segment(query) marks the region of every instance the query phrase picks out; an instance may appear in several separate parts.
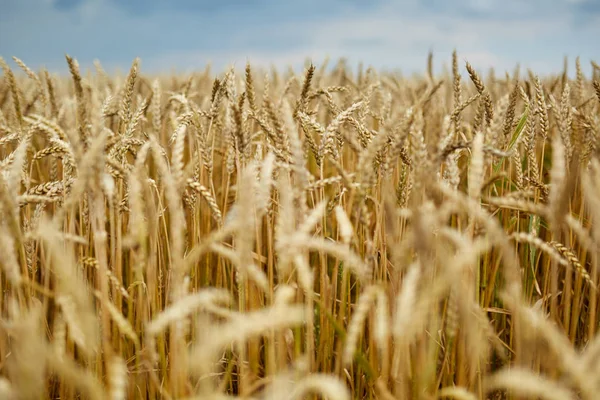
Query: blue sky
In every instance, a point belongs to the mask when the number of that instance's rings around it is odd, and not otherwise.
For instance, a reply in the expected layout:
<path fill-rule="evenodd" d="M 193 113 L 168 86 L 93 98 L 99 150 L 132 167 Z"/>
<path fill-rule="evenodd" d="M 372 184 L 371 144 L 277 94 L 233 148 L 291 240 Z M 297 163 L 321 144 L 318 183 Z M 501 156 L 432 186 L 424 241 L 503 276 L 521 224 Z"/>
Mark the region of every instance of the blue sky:
<path fill-rule="evenodd" d="M 94 59 L 99 59 L 107 70 L 126 69 L 137 55 L 142 59 L 142 72 L 168 71 L 175 67 L 179 72 L 201 69 L 209 62 L 219 70 L 232 64 L 243 66 L 247 59 L 256 64 L 301 67 L 307 57 L 318 64 L 328 55 L 333 60 L 343 56 L 355 65 L 360 61 L 378 68 L 399 69 L 406 73 L 424 70 L 428 50 L 433 49 L 438 72 L 443 62 L 449 62 L 452 49 L 457 48 L 461 58 L 484 70 L 493 65 L 499 73 L 512 70 L 517 62 L 540 73 L 560 70 L 564 56 L 580 56 L 588 74 L 590 59 L 600 61 L 600 27 L 600 0 L 397 0 L 307 0 L 301 1 L 267 0 L 198 1 L 188 0 L 0 0 L 0 55 L 7 59 L 15 55 L 34 68 L 44 65 L 55 71 L 65 71 L 64 53 L 77 58 L 83 68 L 90 67 Z"/>

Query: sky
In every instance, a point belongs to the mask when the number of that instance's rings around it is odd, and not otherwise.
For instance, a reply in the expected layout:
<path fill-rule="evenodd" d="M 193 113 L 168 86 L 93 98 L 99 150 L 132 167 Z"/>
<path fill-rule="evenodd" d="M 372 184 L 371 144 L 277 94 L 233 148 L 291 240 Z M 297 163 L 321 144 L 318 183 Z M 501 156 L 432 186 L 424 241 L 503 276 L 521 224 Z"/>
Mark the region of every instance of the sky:
<path fill-rule="evenodd" d="M 16 55 L 32 68 L 46 67 L 57 72 L 66 71 L 65 53 L 78 60 L 83 69 L 92 67 L 97 58 L 108 72 L 116 69 L 127 70 L 135 57 L 140 57 L 142 72 L 180 71 L 185 72 L 203 69 L 209 61 L 215 69 L 221 70 L 231 65 L 243 67 L 247 61 L 264 66 L 301 68 L 307 59 L 319 66 L 328 56 L 333 62 L 344 56 L 352 66 L 362 61 L 366 66 L 412 73 L 424 70 L 428 52 L 432 50 L 437 72 L 450 63 L 452 50 L 456 49 L 463 64 L 465 60 L 482 70 L 493 66 L 497 72 L 512 71 L 517 63 L 540 74 L 561 71 L 565 55 L 573 62 L 580 55 L 584 71 L 590 72 L 590 60 L 600 61 L 600 31 L 600 0 L 343 0 L 220 0 L 0 0 L 0 56 L 6 59 Z"/>

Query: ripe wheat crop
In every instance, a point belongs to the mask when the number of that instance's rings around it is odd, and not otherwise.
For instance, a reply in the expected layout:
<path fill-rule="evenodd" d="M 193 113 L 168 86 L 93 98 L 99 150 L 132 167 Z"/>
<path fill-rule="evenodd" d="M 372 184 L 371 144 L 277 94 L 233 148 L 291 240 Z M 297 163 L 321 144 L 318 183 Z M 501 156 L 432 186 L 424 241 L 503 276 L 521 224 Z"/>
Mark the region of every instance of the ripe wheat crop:
<path fill-rule="evenodd" d="M 82 72 L 76 60 L 67 56 L 68 76 L 33 71 L 20 60 L 0 61 L 3 72 L 0 94 L 0 398 L 5 399 L 441 399 L 597 399 L 600 392 L 599 278 L 600 224 L 600 68 L 592 61 L 590 75 L 577 59 L 574 79 L 564 70 L 552 76 L 537 76 L 535 71 L 481 74 L 475 65 L 461 63 L 455 52 L 446 72 L 435 74 L 432 56 L 421 78 L 361 68 L 352 71 L 345 63 L 310 65 L 300 74 L 252 67 L 213 73 L 210 68 L 189 75 L 145 76 L 136 58 L 127 76 L 110 76 L 98 62 L 94 71 Z"/>

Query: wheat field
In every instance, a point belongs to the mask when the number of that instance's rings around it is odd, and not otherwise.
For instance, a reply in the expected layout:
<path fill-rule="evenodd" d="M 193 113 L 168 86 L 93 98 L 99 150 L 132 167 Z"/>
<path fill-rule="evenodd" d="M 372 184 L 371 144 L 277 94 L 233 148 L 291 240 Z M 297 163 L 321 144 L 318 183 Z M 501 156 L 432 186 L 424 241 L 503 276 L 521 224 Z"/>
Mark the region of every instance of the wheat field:
<path fill-rule="evenodd" d="M 0 60 L 4 78 L 0 84 L 0 399 L 425 399 L 598 399 L 600 391 L 599 281 L 600 211 L 600 66 L 593 61 L 587 77 L 578 58 L 572 75 L 566 59 L 564 69 L 549 77 L 518 69 L 503 76 L 480 72 L 454 52 L 448 68 L 436 74 L 431 54 L 421 76 L 408 77 L 371 68 L 351 68 L 346 62 L 307 64 L 303 73 L 253 67 L 175 75 L 145 76 L 137 58 L 126 76 L 107 74 L 98 61 L 94 71 L 81 71 L 76 59 L 66 56 L 70 75 L 31 70 L 21 59 Z"/>

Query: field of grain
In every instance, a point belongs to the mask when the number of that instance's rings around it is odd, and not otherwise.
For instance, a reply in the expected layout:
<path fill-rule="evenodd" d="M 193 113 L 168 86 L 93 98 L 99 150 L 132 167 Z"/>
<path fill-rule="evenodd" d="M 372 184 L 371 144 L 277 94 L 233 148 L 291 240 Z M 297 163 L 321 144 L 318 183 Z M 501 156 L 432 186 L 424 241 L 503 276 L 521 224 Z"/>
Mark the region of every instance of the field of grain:
<path fill-rule="evenodd" d="M 589 69 L 578 60 L 551 77 L 517 69 L 502 76 L 480 72 L 454 52 L 452 60 L 429 60 L 422 76 L 408 77 L 345 64 L 307 64 L 304 72 L 266 70 L 247 65 L 245 70 L 203 71 L 188 75 L 145 76 L 136 58 L 127 76 L 109 76 L 98 62 L 94 71 L 81 71 L 75 58 L 65 57 L 71 76 L 31 70 L 20 59 L 0 60 L 4 75 L 0 85 L 0 398 L 5 399 L 402 399 L 597 399 L 600 392 L 599 280 L 600 222 L 600 67 L 593 61 Z M 434 64 L 451 66 L 436 75 Z"/>

